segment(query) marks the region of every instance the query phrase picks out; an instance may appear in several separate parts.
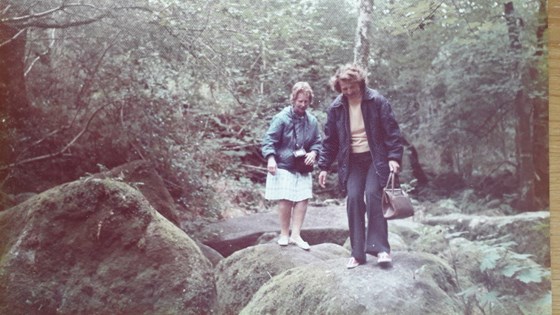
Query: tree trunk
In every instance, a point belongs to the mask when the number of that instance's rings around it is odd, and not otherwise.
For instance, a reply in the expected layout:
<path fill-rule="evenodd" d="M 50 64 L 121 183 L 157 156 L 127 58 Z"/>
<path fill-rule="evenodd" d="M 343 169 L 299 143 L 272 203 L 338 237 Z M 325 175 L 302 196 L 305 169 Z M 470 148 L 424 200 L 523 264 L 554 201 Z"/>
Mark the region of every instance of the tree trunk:
<path fill-rule="evenodd" d="M 544 53 L 544 51 L 546 40 L 544 36 L 545 31 L 548 29 L 547 8 L 547 0 L 540 0 L 539 7 L 539 22 L 536 34 L 537 38 L 537 49 L 535 54 L 538 56 L 542 56 Z"/>
<path fill-rule="evenodd" d="M 12 161 L 12 143 L 14 131 L 22 128 L 25 122 L 25 116 L 29 108 L 24 79 L 24 57 L 26 41 L 26 33 L 0 23 L 0 129 L 2 132 L 0 136 L 0 165 Z"/>
<path fill-rule="evenodd" d="M 516 206 L 521 210 L 535 210 L 535 190 L 534 186 L 535 180 L 535 170 L 533 160 L 533 145 L 532 138 L 533 116 L 532 105 L 529 101 L 523 88 L 524 78 L 526 74 L 520 62 L 522 49 L 520 38 L 520 19 L 516 16 L 514 7 L 512 2 L 509 2 L 504 5 L 504 10 L 510 42 L 510 46 L 513 57 L 513 66 L 514 72 L 518 77 L 520 87 L 515 96 L 514 106 L 516 117 L 516 155 L 518 166 L 518 174 L 517 174 L 519 194 L 519 201 Z"/>
<path fill-rule="evenodd" d="M 548 132 L 549 127 L 548 124 L 548 103 L 547 98 L 534 98 L 533 149 L 533 161 L 536 174 L 535 187 L 535 192 L 537 207 L 542 209 L 549 206 L 549 149 L 548 145 L 549 141 Z M 536 65 L 531 66 L 530 73 L 531 82 L 538 82 L 543 79 L 538 77 L 540 75 L 538 69 L 539 65 L 546 65 L 547 60 L 544 54 L 544 45 L 546 41 L 544 34 L 548 26 L 546 4 L 546 0 L 540 0 L 539 15 L 539 25 L 536 32 L 537 42 L 537 48 L 535 55 L 538 59 Z"/>
<path fill-rule="evenodd" d="M 410 144 L 404 137 L 403 139 L 403 143 L 408 151 L 408 156 L 410 165 L 412 169 L 412 173 L 413 177 L 417 180 L 417 187 L 421 188 L 427 185 L 429 181 L 427 176 L 423 169 L 418 156 L 418 153 L 414 145 Z"/>
<path fill-rule="evenodd" d="M 360 0 L 359 11 L 355 40 L 354 55 L 354 63 L 360 66 L 365 69 L 369 68 L 368 67 L 369 49 L 370 44 L 369 37 L 371 26 L 372 21 L 373 5 L 373 0 Z"/>
<path fill-rule="evenodd" d="M 368 66 L 370 39 L 370 32 L 373 16 L 373 0 L 360 0 L 358 21 L 356 31 L 354 53 L 354 63 L 367 70 Z M 413 176 L 417 179 L 419 187 L 427 185 L 428 180 L 419 161 L 418 155 L 415 147 L 403 139 L 410 153 L 409 155 Z"/>

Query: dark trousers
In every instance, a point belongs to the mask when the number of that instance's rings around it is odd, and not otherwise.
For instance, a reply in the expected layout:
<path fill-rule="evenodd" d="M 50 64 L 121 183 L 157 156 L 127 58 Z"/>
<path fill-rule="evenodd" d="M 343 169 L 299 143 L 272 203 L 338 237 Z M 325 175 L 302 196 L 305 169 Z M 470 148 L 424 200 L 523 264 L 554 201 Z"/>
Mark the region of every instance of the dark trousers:
<path fill-rule="evenodd" d="M 371 152 L 365 152 L 365 153 L 351 154 L 347 187 L 348 196 L 347 199 L 347 211 L 350 239 L 352 250 L 352 256 L 361 263 L 366 262 L 366 253 L 376 255 L 381 252 L 390 252 L 390 246 L 388 240 L 388 228 L 387 221 L 383 216 L 381 207 L 382 185 L 379 181 L 379 179 L 372 161 Z"/>

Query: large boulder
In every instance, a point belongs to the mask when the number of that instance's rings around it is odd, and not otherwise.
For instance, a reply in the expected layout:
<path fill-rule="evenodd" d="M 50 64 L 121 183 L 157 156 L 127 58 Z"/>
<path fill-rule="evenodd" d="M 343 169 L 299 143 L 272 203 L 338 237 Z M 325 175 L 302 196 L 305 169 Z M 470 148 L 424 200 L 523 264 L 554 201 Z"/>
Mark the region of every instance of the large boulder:
<path fill-rule="evenodd" d="M 408 252 L 393 252 L 393 268 L 383 268 L 371 262 L 350 270 L 345 268 L 346 258 L 341 258 L 315 262 L 290 269 L 274 277 L 260 288 L 240 314 L 443 314 L 462 314 L 462 307 L 458 298 L 454 297 L 457 292 L 457 286 L 454 279 L 453 271 L 445 262 L 434 255 Z"/>
<path fill-rule="evenodd" d="M 218 314 L 237 314 L 249 302 L 256 291 L 274 276 L 288 269 L 315 262 L 349 256 L 349 252 L 341 246 L 330 243 L 311 246 L 310 251 L 304 251 L 295 246 L 280 247 L 276 244 L 266 244 L 250 247 L 236 252 L 219 263 L 216 269 L 216 284 L 218 297 L 216 310 Z"/>
<path fill-rule="evenodd" d="M 136 187 L 157 211 L 174 224 L 180 227 L 181 216 L 169 191 L 167 190 L 163 180 L 148 161 L 139 160 L 130 162 L 106 171 L 101 172 L 94 175 L 95 178 L 109 179 L 113 179 L 127 183 L 132 186 Z"/>
<path fill-rule="evenodd" d="M 198 314 L 210 312 L 216 296 L 212 266 L 193 240 L 155 210 L 139 191 L 124 183 L 105 179 L 88 178 L 53 188 L 14 207 L 0 213 L 0 314 Z"/>

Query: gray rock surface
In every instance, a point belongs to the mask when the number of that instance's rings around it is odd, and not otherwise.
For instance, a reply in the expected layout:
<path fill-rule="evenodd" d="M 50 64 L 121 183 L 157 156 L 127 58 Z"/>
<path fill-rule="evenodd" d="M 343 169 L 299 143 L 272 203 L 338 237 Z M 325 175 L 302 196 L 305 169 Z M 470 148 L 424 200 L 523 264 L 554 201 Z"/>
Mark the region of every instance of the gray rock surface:
<path fill-rule="evenodd" d="M 111 179 L 115 179 L 126 183 L 137 188 L 157 211 L 175 225 L 179 226 L 181 219 L 180 213 L 176 208 L 175 203 L 171 195 L 165 186 L 162 178 L 157 173 L 150 163 L 142 160 L 138 160 L 117 167 L 110 170 L 93 175 L 94 178 Z"/>
<path fill-rule="evenodd" d="M 442 260 L 430 254 L 398 252 L 394 255 L 394 264 L 392 268 L 383 268 L 372 262 L 349 270 L 345 268 L 346 258 L 333 259 L 317 262 L 293 268 L 274 277 L 258 290 L 253 298 L 240 314 L 443 314 L 463 314 L 459 299 L 453 298 L 453 293 L 458 292 L 453 277 L 453 270 Z"/>
<path fill-rule="evenodd" d="M 344 268 L 350 253 L 345 208 L 344 204 L 310 207 L 301 234 L 312 246 L 309 252 L 292 245 L 281 247 L 275 243 L 278 236 L 278 219 L 275 211 L 250 215 L 203 225 L 190 236 L 157 212 L 156 201 L 171 202 L 155 189 L 134 188 L 135 182 L 116 171 L 106 175 L 89 177 L 48 190 L 0 213 L 0 314 L 348 314 L 551 314 L 550 269 L 547 265 L 549 212 L 519 214 L 514 216 L 446 214 L 434 216 L 430 204 L 418 205 L 418 214 L 411 218 L 389 222 L 389 239 L 392 247 L 393 263 L 392 268 L 379 268 L 371 255 L 367 264 L 351 270 Z M 157 181 L 145 181 L 156 187 Z"/>
<path fill-rule="evenodd" d="M 269 244 L 254 246 L 238 251 L 220 262 L 216 269 L 217 306 L 215 310 L 218 314 L 237 314 L 245 306 L 260 287 L 276 275 L 292 268 L 316 262 L 344 257 L 348 257 L 349 252 L 340 246 L 332 243 L 326 243 L 317 245 L 313 245 L 309 251 L 305 251 L 294 245 L 282 247 L 276 244 Z"/>
<path fill-rule="evenodd" d="M 375 314 L 550 314 L 550 269 L 546 265 L 549 236 L 546 232 L 549 220 L 549 212 L 524 213 L 513 216 L 493 215 L 495 216 L 453 214 L 437 216 L 427 215 L 423 212 L 413 218 L 389 221 L 389 238 L 394 256 L 393 268 L 382 274 L 371 268 L 375 259 L 370 256 L 370 263 L 356 272 L 342 273 L 349 253 L 342 258 L 328 259 L 319 264 L 307 252 L 307 260 L 314 267 L 305 267 L 295 262 L 281 264 L 289 270 L 273 277 L 280 270 L 274 260 L 253 257 L 239 265 L 220 264 L 218 287 L 233 288 L 238 296 L 219 295 L 219 300 L 224 301 L 218 313 L 233 314 L 243 303 L 236 303 L 235 297 L 244 302 L 250 294 L 240 297 L 238 292 L 254 292 L 258 286 L 262 285 L 242 313 L 251 314 L 286 314 L 295 313 L 328 314 L 352 313 Z M 237 257 L 237 252 L 251 246 L 253 252 L 261 252 L 263 244 L 276 241 L 278 228 L 276 213 L 262 213 L 257 215 L 227 220 L 208 227 L 219 228 L 220 236 L 213 239 L 218 248 L 227 244 L 230 257 Z M 302 233 L 312 244 L 333 240 L 349 251 L 344 205 L 311 208 L 307 215 Z M 415 303 L 408 304 L 399 300 L 399 309 L 394 309 L 391 302 L 399 293 Z M 354 293 L 354 298 L 323 295 L 340 290 Z M 364 301 L 371 295 L 380 300 L 383 307 L 376 308 Z M 340 275 L 329 283 L 319 270 L 326 266 L 326 273 Z M 376 293 L 378 280 L 386 281 L 387 293 Z M 407 274 L 414 279 L 423 278 L 430 285 L 401 278 Z M 438 262 L 418 264 L 420 257 L 429 257 Z M 270 274 L 260 277 L 262 270 L 272 270 Z M 268 250 L 281 251 L 275 243 Z M 355 283 L 359 283 L 358 291 L 353 292 Z M 433 298 L 444 304 L 432 303 Z M 317 226 L 322 234 L 315 234 Z M 295 251 L 300 255 L 306 255 L 303 251 Z M 395 282 L 403 286 L 392 287 Z M 317 235 L 325 235 L 321 238 L 312 238 Z M 256 268 L 246 269 L 249 264 Z"/>
<path fill-rule="evenodd" d="M 204 256 L 194 241 L 178 228 L 154 210 L 140 192 L 124 183 L 108 180 L 89 178 L 56 187 L 32 198 L 21 204 L 0 213 L 0 314 L 200 314 L 210 312 L 216 296 L 211 263 Z"/>

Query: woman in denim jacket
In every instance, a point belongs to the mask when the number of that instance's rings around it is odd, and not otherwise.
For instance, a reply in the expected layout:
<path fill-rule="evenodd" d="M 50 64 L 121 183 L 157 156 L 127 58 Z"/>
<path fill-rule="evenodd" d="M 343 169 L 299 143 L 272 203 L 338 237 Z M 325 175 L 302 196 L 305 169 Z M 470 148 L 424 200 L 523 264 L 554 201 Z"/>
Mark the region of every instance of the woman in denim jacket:
<path fill-rule="evenodd" d="M 318 165 L 321 170 L 319 177 L 319 184 L 324 187 L 328 171 L 332 163 L 337 159 L 339 186 L 342 192 L 347 195 L 347 212 L 352 255 L 347 264 L 347 268 L 353 268 L 366 263 L 366 253 L 376 256 L 379 264 L 391 264 L 390 248 L 388 240 L 388 224 L 382 213 L 381 204 L 382 190 L 390 172 L 398 173 L 401 164 L 403 149 L 399 127 L 389 103 L 383 96 L 376 91 L 367 87 L 365 70 L 355 65 L 343 65 L 331 79 L 332 88 L 340 94 L 329 107 L 322 150 Z"/>
<path fill-rule="evenodd" d="M 300 234 L 302 226 L 307 209 L 308 199 L 312 197 L 312 179 L 311 172 L 303 171 L 296 169 L 296 162 L 297 156 L 308 165 L 313 165 L 317 159 L 321 146 L 321 139 L 317 118 L 306 111 L 313 99 L 313 92 L 308 82 L 298 82 L 292 87 L 291 99 L 292 105 L 285 108 L 279 113 L 274 116 L 263 140 L 262 149 L 262 154 L 267 161 L 267 174 L 265 196 L 266 200 L 278 200 L 278 210 L 280 222 L 280 236 L 277 242 L 281 247 L 293 243 L 306 251 L 310 248 L 309 244 L 303 240 Z M 292 221 L 292 232 L 290 236 L 290 221 Z"/>

